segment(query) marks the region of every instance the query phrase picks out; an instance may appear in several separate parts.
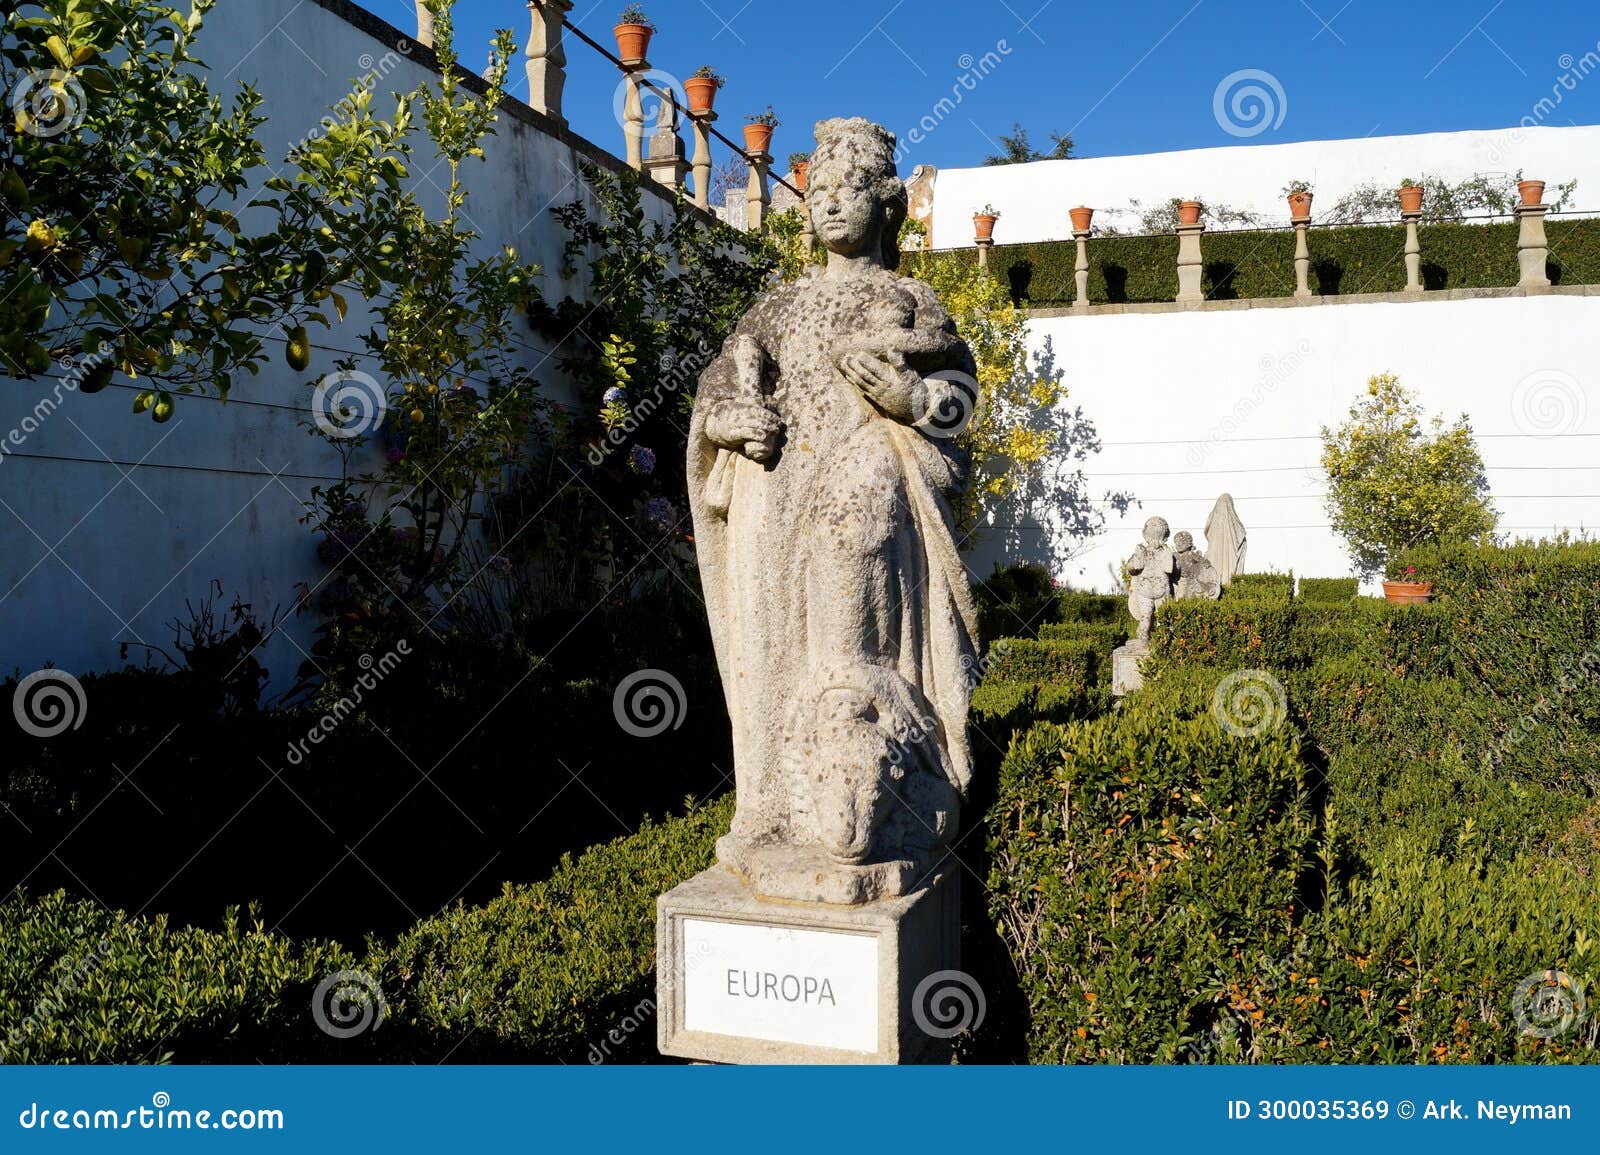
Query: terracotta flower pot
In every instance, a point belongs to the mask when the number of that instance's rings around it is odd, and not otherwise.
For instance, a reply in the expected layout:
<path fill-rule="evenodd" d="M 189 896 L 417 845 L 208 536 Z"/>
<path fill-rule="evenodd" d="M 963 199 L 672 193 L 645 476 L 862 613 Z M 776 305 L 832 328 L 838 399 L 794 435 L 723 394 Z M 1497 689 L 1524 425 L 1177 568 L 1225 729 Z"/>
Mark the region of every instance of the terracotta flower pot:
<path fill-rule="evenodd" d="M 1419 185 L 1398 188 L 1397 195 L 1403 212 L 1418 212 L 1421 208 L 1423 197 L 1423 187 Z"/>
<path fill-rule="evenodd" d="M 1192 226 L 1198 224 L 1203 206 L 1199 201 L 1188 200 L 1180 202 L 1178 210 L 1179 225 L 1184 226 Z"/>
<path fill-rule="evenodd" d="M 793 172 L 795 187 L 803 193 L 807 188 L 809 161 L 800 161 L 795 164 Z"/>
<path fill-rule="evenodd" d="M 646 58 L 649 43 L 655 30 L 648 25 L 634 24 L 617 24 L 614 29 L 618 57 L 624 61 L 640 60 Z"/>
<path fill-rule="evenodd" d="M 765 154 L 769 152 L 775 126 L 764 124 L 750 123 L 743 126 L 743 132 L 746 151 L 752 154 Z"/>
<path fill-rule="evenodd" d="M 994 229 L 998 216 L 988 214 L 974 214 L 974 222 L 977 239 L 982 240 L 992 239 Z"/>
<path fill-rule="evenodd" d="M 1421 604 L 1431 600 L 1434 585 L 1431 581 L 1416 582 L 1394 581 L 1383 581 L 1384 596 L 1388 602 L 1396 604 Z"/>
<path fill-rule="evenodd" d="M 1523 180 L 1518 183 L 1518 192 L 1523 205 L 1538 205 L 1542 203 L 1542 198 L 1545 187 L 1545 182 L 1536 180 Z"/>
<path fill-rule="evenodd" d="M 1069 209 L 1069 215 L 1074 232 L 1084 232 L 1090 229 L 1093 212 L 1093 208 L 1080 206 Z"/>
<path fill-rule="evenodd" d="M 688 99 L 690 113 L 704 113 L 713 111 L 718 87 L 716 80 L 706 77 L 691 77 L 682 82 Z"/>
<path fill-rule="evenodd" d="M 1299 192 L 1287 195 L 1287 199 L 1292 219 L 1300 220 L 1310 217 L 1313 199 L 1313 194 L 1309 192 Z"/>

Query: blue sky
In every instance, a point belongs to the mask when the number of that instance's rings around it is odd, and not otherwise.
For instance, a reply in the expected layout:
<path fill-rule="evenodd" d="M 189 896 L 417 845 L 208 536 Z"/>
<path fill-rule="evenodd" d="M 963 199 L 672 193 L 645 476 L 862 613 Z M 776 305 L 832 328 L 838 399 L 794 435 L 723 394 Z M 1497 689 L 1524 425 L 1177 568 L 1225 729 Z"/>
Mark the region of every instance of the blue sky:
<path fill-rule="evenodd" d="M 1245 69 L 1269 73 L 1282 89 L 1282 121 L 1247 139 L 1260 143 L 1515 125 L 1600 43 L 1600 7 L 1591 0 L 1438 0 L 1408 4 L 1398 0 L 1193 0 L 1109 3 L 1058 0 L 655 0 L 645 6 L 659 28 L 650 63 L 679 77 L 708 62 L 730 78 L 719 100 L 720 128 L 735 138 L 743 115 L 773 104 L 783 121 L 773 148 L 780 158 L 807 147 L 811 124 L 825 116 L 862 114 L 904 133 L 954 89 L 971 61 L 994 52 L 995 66 L 905 159 L 956 167 L 980 162 L 997 136 L 1019 119 L 1041 146 L 1053 131 L 1070 132 L 1084 156 L 1238 144 L 1213 115 L 1213 97 L 1223 78 Z M 569 43 L 568 117 L 581 133 L 615 150 L 621 146 L 610 103 L 616 75 L 589 47 Z M 522 44 L 528 21 L 521 0 L 460 0 L 458 37 L 465 62 L 481 66 L 484 44 L 495 24 L 510 24 Z M 1600 67 L 1594 68 L 1541 121 L 1553 125 L 1600 122 Z M 608 45 L 620 3 L 578 0 L 571 19 Z M 374 10 L 404 27 L 411 0 L 364 0 Z"/>

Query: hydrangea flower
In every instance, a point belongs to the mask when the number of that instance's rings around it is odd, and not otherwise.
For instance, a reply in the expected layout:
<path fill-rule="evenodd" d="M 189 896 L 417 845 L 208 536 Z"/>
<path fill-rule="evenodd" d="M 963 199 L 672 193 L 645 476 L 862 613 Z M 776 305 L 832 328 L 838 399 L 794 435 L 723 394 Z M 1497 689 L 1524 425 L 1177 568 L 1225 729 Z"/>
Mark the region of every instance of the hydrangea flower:
<path fill-rule="evenodd" d="M 603 402 L 608 405 L 612 404 L 625 402 L 627 398 L 627 393 L 626 389 L 620 386 L 614 386 L 607 389 L 603 395 Z"/>
<path fill-rule="evenodd" d="M 663 497 L 657 497 L 646 502 L 643 508 L 643 512 L 646 519 L 662 528 L 669 528 L 675 525 L 677 519 L 676 512 L 671 502 Z"/>
<path fill-rule="evenodd" d="M 630 464 L 635 471 L 643 475 L 649 475 L 654 471 L 656 464 L 656 455 L 652 449 L 635 444 L 630 451 Z"/>

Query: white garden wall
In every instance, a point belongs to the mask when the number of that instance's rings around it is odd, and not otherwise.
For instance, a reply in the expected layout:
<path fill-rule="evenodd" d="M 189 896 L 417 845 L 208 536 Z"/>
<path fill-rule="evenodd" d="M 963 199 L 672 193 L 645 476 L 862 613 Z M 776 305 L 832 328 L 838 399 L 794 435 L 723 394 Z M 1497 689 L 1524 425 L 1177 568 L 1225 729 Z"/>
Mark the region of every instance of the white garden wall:
<path fill-rule="evenodd" d="M 1341 420 L 1371 374 L 1389 369 L 1418 390 L 1430 410 L 1471 416 L 1505 532 L 1527 536 L 1600 525 L 1600 375 L 1593 352 L 1600 327 L 1600 296 L 1576 294 L 1248 308 L 1206 306 L 1199 310 L 1037 317 L 1029 325 L 1036 348 L 1048 338 L 1077 405 L 1096 422 L 1105 448 L 1087 463 L 1092 493 L 1128 489 L 1141 501 L 1057 575 L 1079 586 L 1109 589 L 1149 515 L 1160 514 L 1204 544 L 1200 531 L 1218 494 L 1232 492 L 1249 535 L 1248 568 L 1330 577 L 1352 572 L 1342 546 L 1328 528 L 1317 436 L 1321 425 Z M 1036 557 L 1042 530 L 1035 524 L 1016 531 L 1021 546 L 1007 551 L 998 532 L 971 554 L 973 571 L 985 575 L 999 556 Z"/>
<path fill-rule="evenodd" d="M 1395 188 L 1403 178 L 1435 172 L 1453 181 L 1479 174 L 1517 173 L 1555 185 L 1578 180 L 1571 209 L 1600 211 L 1600 126 L 1538 127 L 1273 144 L 1264 143 L 1128 156 L 1110 156 L 1003 166 L 939 169 L 934 182 L 931 245 L 937 249 L 973 245 L 972 213 L 989 203 L 1002 214 L 994 235 L 999 245 L 1071 238 L 1067 208 L 1083 204 L 1097 209 L 1096 225 L 1112 225 L 1126 232 L 1138 230 L 1137 214 L 1113 215 L 1107 210 L 1126 209 L 1134 199 L 1151 209 L 1175 197 L 1191 197 L 1261 214 L 1268 222 L 1288 224 L 1288 211 L 1281 191 L 1293 178 L 1309 181 L 1315 188 L 1315 213 L 1327 212 L 1345 192 L 1372 181 Z"/>

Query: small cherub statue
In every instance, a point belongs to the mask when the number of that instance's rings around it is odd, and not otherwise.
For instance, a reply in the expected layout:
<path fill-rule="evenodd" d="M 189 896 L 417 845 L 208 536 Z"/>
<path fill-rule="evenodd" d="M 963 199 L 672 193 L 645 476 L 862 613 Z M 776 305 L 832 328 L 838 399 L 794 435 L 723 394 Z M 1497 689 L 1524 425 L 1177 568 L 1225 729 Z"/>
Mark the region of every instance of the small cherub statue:
<path fill-rule="evenodd" d="M 892 287 L 868 308 L 862 331 L 839 346 L 835 361 L 842 373 L 860 389 L 863 397 L 887 415 L 912 424 L 921 424 L 934 408 L 949 405 L 946 395 L 952 386 L 944 381 L 923 376 L 928 367 L 942 367 L 948 360 L 952 335 L 944 319 L 919 316 L 916 299 L 904 288 Z M 870 371 L 872 362 L 881 359 L 888 367 L 888 373 Z"/>
<path fill-rule="evenodd" d="M 1126 568 L 1131 577 L 1128 603 L 1130 612 L 1138 623 L 1137 641 L 1147 642 L 1156 609 L 1172 595 L 1173 577 L 1178 568 L 1174 551 L 1166 544 L 1170 532 L 1168 523 L 1162 517 L 1152 517 L 1143 525 L 1143 540 L 1126 563 Z"/>
<path fill-rule="evenodd" d="M 1193 598 L 1219 599 L 1221 591 L 1220 576 L 1205 554 L 1195 549 L 1192 535 L 1184 530 L 1174 535 L 1173 542 L 1179 575 L 1174 596 L 1180 599 Z"/>

